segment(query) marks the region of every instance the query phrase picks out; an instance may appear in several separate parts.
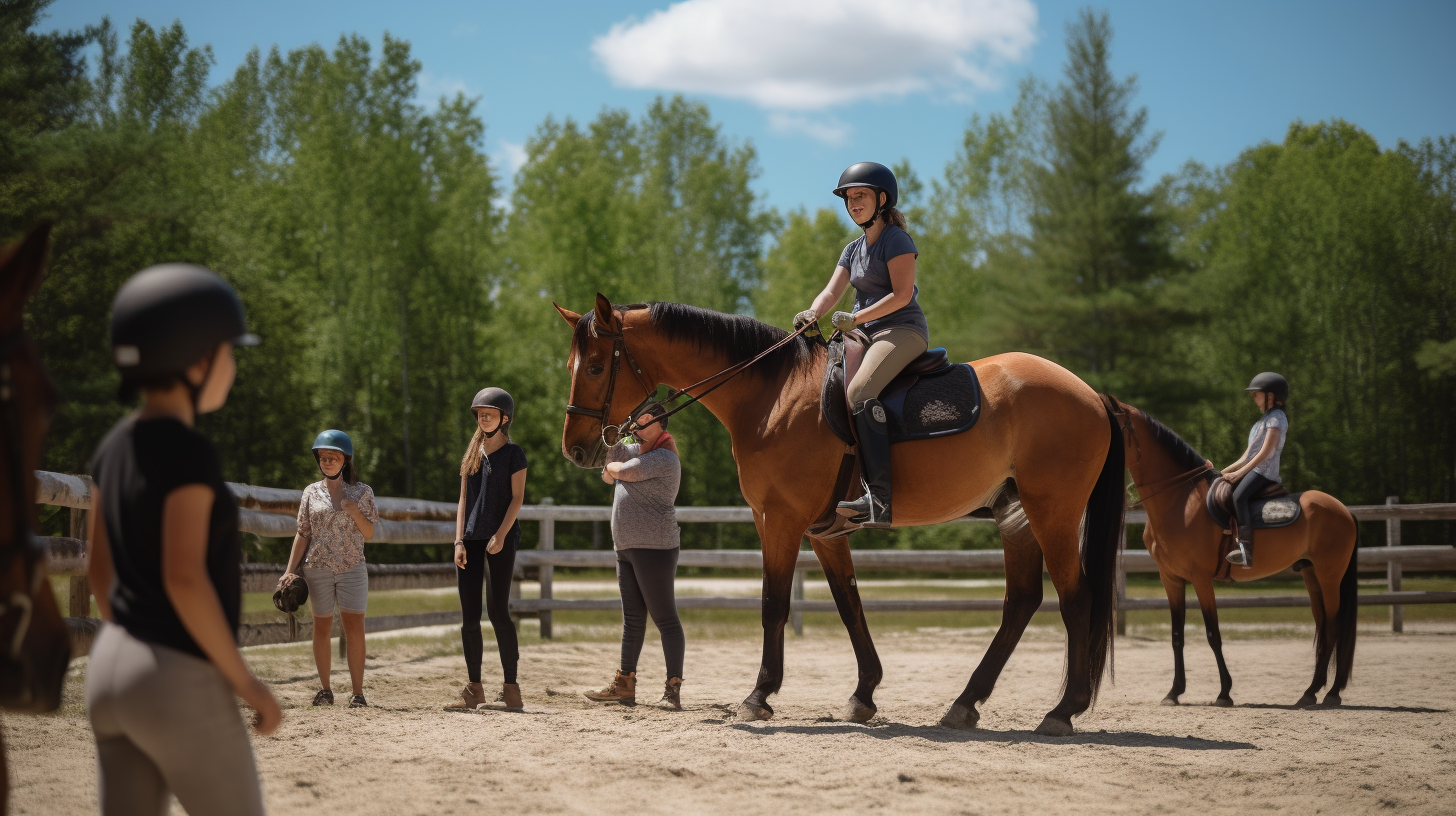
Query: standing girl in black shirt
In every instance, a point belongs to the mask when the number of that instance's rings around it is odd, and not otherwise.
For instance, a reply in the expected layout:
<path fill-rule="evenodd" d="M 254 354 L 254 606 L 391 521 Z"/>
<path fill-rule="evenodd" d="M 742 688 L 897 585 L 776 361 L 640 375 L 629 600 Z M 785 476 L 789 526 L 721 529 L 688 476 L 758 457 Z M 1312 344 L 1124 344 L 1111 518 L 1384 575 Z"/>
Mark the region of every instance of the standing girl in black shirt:
<path fill-rule="evenodd" d="M 192 427 L 197 416 L 223 407 L 236 373 L 232 347 L 257 343 L 246 331 L 242 307 L 231 287 L 203 267 L 171 263 L 141 271 L 123 286 L 114 300 L 111 328 L 113 356 L 122 378 L 122 399 L 144 395 L 142 409 L 119 422 L 99 445 L 90 470 L 95 483 L 90 524 L 89 583 L 105 623 L 91 652 L 85 699 L 97 746 L 102 814 L 164 813 L 172 793 L 189 813 L 263 814 L 262 797 L 250 742 L 233 695 L 255 708 L 257 733 L 271 734 L 281 722 L 281 709 L 269 689 L 251 673 L 236 644 L 241 602 L 238 509 L 222 478 L 216 448 Z"/>
<path fill-rule="evenodd" d="M 517 681 L 518 643 L 516 630 L 509 614 L 509 599 L 514 563 L 520 540 L 520 527 L 517 517 L 524 498 L 527 463 L 524 449 L 509 440 L 509 425 L 514 412 L 513 398 L 504 390 L 491 387 L 479 391 L 470 405 L 478 424 L 461 464 L 461 491 L 458 505 L 454 554 L 463 620 L 461 633 L 468 680 L 461 693 L 462 701 L 446 707 L 454 710 L 473 709 L 485 704 L 490 709 L 521 711 L 524 706 Z M 503 686 L 495 704 L 487 704 L 481 680 L 483 637 L 480 624 L 484 583 L 484 604 L 496 638 L 503 672 Z"/>

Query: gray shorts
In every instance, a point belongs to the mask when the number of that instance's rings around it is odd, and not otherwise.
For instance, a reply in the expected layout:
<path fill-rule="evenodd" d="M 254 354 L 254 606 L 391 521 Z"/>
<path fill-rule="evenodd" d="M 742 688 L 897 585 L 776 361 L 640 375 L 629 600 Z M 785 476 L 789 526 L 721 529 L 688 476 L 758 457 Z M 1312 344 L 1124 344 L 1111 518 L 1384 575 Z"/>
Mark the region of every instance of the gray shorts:
<path fill-rule="evenodd" d="M 303 576 L 307 583 L 312 614 L 317 617 L 333 616 L 337 604 L 339 611 L 362 614 L 367 610 L 368 576 L 365 563 L 361 562 L 354 567 L 342 572 L 335 572 L 327 568 L 303 567 Z"/>

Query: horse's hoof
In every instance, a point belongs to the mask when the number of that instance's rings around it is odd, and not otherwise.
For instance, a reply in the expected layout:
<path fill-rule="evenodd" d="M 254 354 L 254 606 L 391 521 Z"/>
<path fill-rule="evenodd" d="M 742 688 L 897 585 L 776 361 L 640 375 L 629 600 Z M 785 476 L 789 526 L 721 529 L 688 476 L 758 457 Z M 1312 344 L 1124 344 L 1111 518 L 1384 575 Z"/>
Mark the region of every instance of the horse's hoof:
<path fill-rule="evenodd" d="M 766 721 L 773 717 L 773 710 L 766 704 L 760 705 L 745 701 L 738 708 L 735 715 L 737 720 L 742 721 Z"/>
<path fill-rule="evenodd" d="M 1309 708 L 1315 706 L 1317 703 L 1317 699 L 1314 694 L 1306 693 L 1295 703 L 1295 707 L 1301 709 Z"/>
<path fill-rule="evenodd" d="M 1220 696 L 1213 701 L 1213 705 L 1219 707 L 1233 707 L 1233 702 L 1230 696 Z"/>
<path fill-rule="evenodd" d="M 1060 720 L 1051 715 L 1047 715 L 1039 726 L 1035 729 L 1035 733 L 1043 736 L 1060 737 L 1071 736 L 1074 732 L 1073 725 L 1069 722 Z"/>
<path fill-rule="evenodd" d="M 1326 695 L 1322 704 L 1323 707 L 1339 707 L 1342 703 L 1342 698 L 1337 694 L 1332 692 Z"/>
<path fill-rule="evenodd" d="M 974 730 L 979 720 L 979 714 L 975 708 L 958 703 L 954 703 L 938 723 L 943 727 L 964 730 Z"/>
<path fill-rule="evenodd" d="M 1173 695 L 1169 695 L 1162 699 L 1161 705 L 1166 706 L 1179 706 L 1180 704 L 1179 699 Z"/>
<path fill-rule="evenodd" d="M 866 705 L 860 701 L 855 696 L 851 696 L 841 713 L 839 719 L 850 722 L 859 723 L 867 723 L 877 712 L 877 707 L 870 705 Z"/>

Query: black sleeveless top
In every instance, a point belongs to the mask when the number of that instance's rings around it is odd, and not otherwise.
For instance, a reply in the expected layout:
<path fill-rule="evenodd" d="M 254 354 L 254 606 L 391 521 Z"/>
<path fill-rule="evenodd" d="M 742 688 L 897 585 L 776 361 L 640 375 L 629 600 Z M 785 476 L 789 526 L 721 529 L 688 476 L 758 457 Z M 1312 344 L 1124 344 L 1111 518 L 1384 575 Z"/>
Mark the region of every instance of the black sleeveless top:
<path fill-rule="evenodd" d="M 89 469 L 102 496 L 101 508 L 115 573 L 110 599 L 114 620 L 135 638 L 207 658 L 179 620 L 163 584 L 161 533 L 164 501 L 170 492 L 185 485 L 202 484 L 212 488 L 214 495 L 208 527 L 206 571 L 222 605 L 230 629 L 236 634 L 241 619 L 241 547 L 236 504 L 222 477 L 217 451 L 207 438 L 172 417 L 140 420 L 130 416 L 117 424 L 99 445 Z"/>

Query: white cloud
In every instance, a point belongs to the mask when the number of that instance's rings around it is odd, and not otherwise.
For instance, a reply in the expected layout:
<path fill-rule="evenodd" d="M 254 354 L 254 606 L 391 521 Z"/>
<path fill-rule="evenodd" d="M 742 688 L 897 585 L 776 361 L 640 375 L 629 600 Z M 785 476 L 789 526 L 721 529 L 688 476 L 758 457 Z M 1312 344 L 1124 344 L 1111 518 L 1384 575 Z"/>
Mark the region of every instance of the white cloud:
<path fill-rule="evenodd" d="M 419 101 L 427 103 L 434 103 L 442 97 L 451 98 L 458 94 L 462 94 L 468 97 L 475 96 L 466 82 L 457 78 L 436 75 L 427 70 L 422 70 L 418 76 L 417 83 L 417 94 Z"/>
<path fill-rule="evenodd" d="M 499 141 L 502 156 L 507 171 L 507 175 L 513 177 L 524 165 L 529 160 L 525 145 L 502 139 Z"/>
<path fill-rule="evenodd" d="M 772 111 L 817 111 L 862 100 L 942 89 L 956 95 L 997 86 L 999 66 L 1023 59 L 1034 42 L 1038 11 L 1030 0 L 685 0 L 644 18 L 619 22 L 592 44 L 593 51 L 612 80 L 619 86 L 707 94 L 745 100 Z"/>
<path fill-rule="evenodd" d="M 852 126 L 832 117 L 811 116 L 774 111 L 769 113 L 768 119 L 771 130 L 780 133 L 798 133 L 835 148 L 844 145 L 852 131 Z"/>

